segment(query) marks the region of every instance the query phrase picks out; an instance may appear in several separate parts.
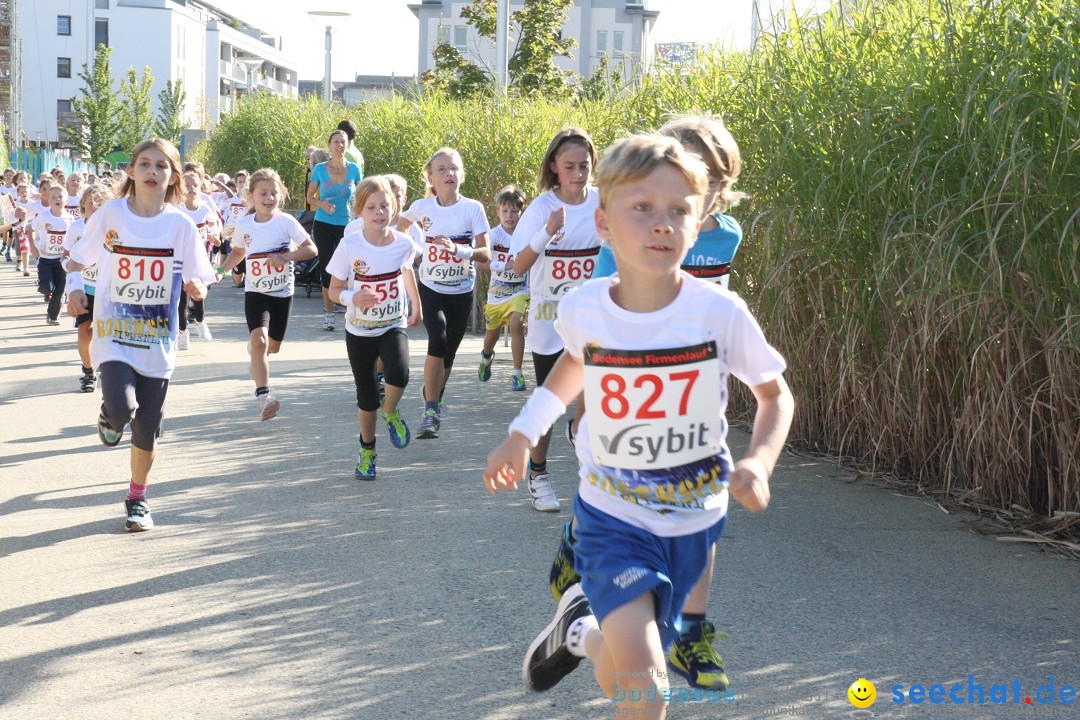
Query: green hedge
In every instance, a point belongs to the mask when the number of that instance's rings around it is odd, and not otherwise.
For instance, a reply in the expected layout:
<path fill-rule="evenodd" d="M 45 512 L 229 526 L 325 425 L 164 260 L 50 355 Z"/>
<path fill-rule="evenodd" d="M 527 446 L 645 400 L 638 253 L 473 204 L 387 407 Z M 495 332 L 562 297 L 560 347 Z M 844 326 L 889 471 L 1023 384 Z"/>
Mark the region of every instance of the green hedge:
<path fill-rule="evenodd" d="M 295 193 L 301 190 L 304 147 L 322 143 L 336 122 L 347 115 L 357 122 L 369 173 L 400 172 L 410 181 L 412 198 L 421 192 L 420 168 L 437 146 L 459 147 L 467 169 L 464 194 L 488 202 L 503 183 L 516 182 L 533 192 L 537 166 L 551 134 L 571 122 L 585 127 L 602 147 L 623 133 L 660 125 L 666 113 L 699 110 L 724 114 L 744 153 L 742 186 L 754 199 L 734 212 L 747 231 L 732 286 L 750 301 L 767 334 L 787 356 L 798 408 L 793 437 L 802 444 L 914 479 L 926 489 L 1001 508 L 1018 505 L 1040 513 L 1080 509 L 1080 232 L 1076 223 L 1080 208 L 1080 36 L 1077 0 L 895 0 L 876 4 L 872 13 L 789 20 L 786 29 L 764 37 L 753 53 L 709 54 L 693 70 L 652 75 L 631 94 L 600 102 L 530 99 L 446 101 L 435 98 L 384 100 L 346 108 L 256 96 L 225 119 L 198 152 L 213 170 L 275 166 Z M 734 393 L 733 411 L 745 413 L 751 402 L 745 391 Z"/>

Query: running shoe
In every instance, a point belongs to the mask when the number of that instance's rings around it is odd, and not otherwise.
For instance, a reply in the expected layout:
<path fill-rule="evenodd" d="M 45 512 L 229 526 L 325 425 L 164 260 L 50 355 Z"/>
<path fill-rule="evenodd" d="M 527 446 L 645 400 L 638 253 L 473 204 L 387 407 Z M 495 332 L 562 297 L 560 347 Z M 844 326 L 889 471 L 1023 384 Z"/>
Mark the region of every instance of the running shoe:
<path fill-rule="evenodd" d="M 260 415 L 260 419 L 263 421 L 271 419 L 275 417 L 280 407 L 280 402 L 269 393 L 265 393 L 256 397 L 256 400 Z"/>
<path fill-rule="evenodd" d="M 526 391 L 526 382 L 523 373 L 514 373 L 511 377 L 512 391 Z"/>
<path fill-rule="evenodd" d="M 686 679 L 691 686 L 696 688 L 722 690 L 730 684 L 724 668 L 722 657 L 717 653 L 712 644 L 717 634 L 712 623 L 706 621 L 693 624 L 688 632 L 679 636 L 672 645 L 668 658 L 671 669 Z"/>
<path fill-rule="evenodd" d="M 380 407 L 384 403 L 385 399 L 385 383 L 384 374 L 380 373 L 377 376 L 377 380 L 379 399 Z"/>
<path fill-rule="evenodd" d="M 177 350 L 188 350 L 190 342 L 189 330 L 183 330 L 178 332 L 177 345 Z"/>
<path fill-rule="evenodd" d="M 565 436 L 568 442 L 572 448 L 576 448 L 576 444 L 575 437 L 573 429 L 573 418 L 567 422 L 565 430 Z"/>
<path fill-rule="evenodd" d="M 149 505 L 145 499 L 131 500 L 133 499 L 125 499 L 125 507 L 127 518 L 124 528 L 129 532 L 138 532 L 147 531 L 153 528 L 154 524 L 150 514 Z"/>
<path fill-rule="evenodd" d="M 25 276 L 29 276 L 30 274 L 28 270 L 24 269 L 23 271 L 23 275 Z"/>
<path fill-rule="evenodd" d="M 103 411 L 99 413 L 98 428 L 99 438 L 103 444 L 109 447 L 115 447 L 121 440 L 123 433 L 123 429 L 117 430 L 112 428 L 107 419 Z"/>
<path fill-rule="evenodd" d="M 553 620 L 544 629 L 531 643 L 524 658 L 522 673 L 523 682 L 530 690 L 541 692 L 548 690 L 553 687 L 578 666 L 582 659 L 570 652 L 566 645 L 566 634 L 571 625 L 578 619 L 593 614 L 579 583 L 569 588 L 560 601 Z"/>
<path fill-rule="evenodd" d="M 355 471 L 355 475 L 358 479 L 367 480 L 376 480 L 376 464 L 377 454 L 375 450 L 361 447 L 361 451 L 358 457 L 358 462 Z"/>
<path fill-rule="evenodd" d="M 423 415 L 421 430 L 418 439 L 430 439 L 437 438 L 441 423 L 441 419 L 439 413 L 433 409 L 426 409 Z"/>
<path fill-rule="evenodd" d="M 440 416 L 446 413 L 445 399 L 441 397 L 438 402 L 438 412 Z M 420 390 L 420 395 L 422 403 L 425 407 L 427 403 L 426 398 L 425 386 L 421 383 Z"/>
<path fill-rule="evenodd" d="M 95 391 L 97 379 L 93 373 L 87 374 L 84 373 L 80 378 L 80 390 L 85 393 L 91 393 Z"/>
<path fill-rule="evenodd" d="M 491 374 L 491 367 L 494 355 L 486 356 L 482 350 L 478 373 L 478 377 L 481 382 L 486 382 L 490 380 Z"/>
<path fill-rule="evenodd" d="M 380 411 L 384 423 L 386 423 L 386 428 L 390 433 L 390 444 L 397 448 L 402 448 L 408 445 L 410 440 L 412 440 L 412 433 L 409 432 L 409 427 L 402 418 L 400 412 L 394 409 L 394 412 L 388 414 Z"/>
<path fill-rule="evenodd" d="M 549 576 L 549 584 L 552 595 L 556 601 L 560 600 L 569 587 L 579 582 L 581 577 L 574 568 L 574 553 L 571 530 L 573 521 L 569 521 L 565 524 L 563 534 Z"/>
<path fill-rule="evenodd" d="M 531 496 L 532 506 L 537 510 L 545 512 L 558 512 L 561 507 L 551 483 L 550 475 L 546 472 L 535 476 L 531 476 L 528 481 L 528 489 Z"/>
<path fill-rule="evenodd" d="M 325 331 L 331 331 L 335 330 L 335 318 L 333 313 L 324 313 L 324 322 L 322 328 Z"/>
<path fill-rule="evenodd" d="M 58 319 L 52 318 L 48 316 L 46 318 L 46 325 L 51 326 L 57 326 L 61 324 Z"/>
<path fill-rule="evenodd" d="M 202 340 L 210 341 L 213 337 L 205 320 L 204 321 L 195 323 L 197 329 L 198 337 Z"/>

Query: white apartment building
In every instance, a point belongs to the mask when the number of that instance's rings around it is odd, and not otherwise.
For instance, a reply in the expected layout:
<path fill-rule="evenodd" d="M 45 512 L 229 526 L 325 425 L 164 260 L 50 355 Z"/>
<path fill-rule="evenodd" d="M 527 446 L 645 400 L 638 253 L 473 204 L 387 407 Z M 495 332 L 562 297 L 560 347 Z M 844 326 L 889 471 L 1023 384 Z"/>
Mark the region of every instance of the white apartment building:
<path fill-rule="evenodd" d="M 84 82 L 77 76 L 84 64 L 92 65 L 98 43 L 112 48 L 110 63 L 116 88 L 132 66 L 141 77 L 143 67 L 149 66 L 153 78 L 154 114 L 158 113 L 157 96 L 169 80 L 182 80 L 187 97 L 184 119 L 190 128 L 203 128 L 213 124 L 252 88 L 297 97 L 298 67 L 282 50 L 282 41 L 201 0 L 15 0 L 15 11 L 21 72 L 21 110 L 22 130 L 30 143 L 53 148 L 64 143 L 58 131 L 58 119 L 70 120 L 71 98 L 79 96 Z"/>
<path fill-rule="evenodd" d="M 621 64 L 623 77 L 630 78 L 647 72 L 653 61 L 652 28 L 660 12 L 647 9 L 645 0 L 574 0 L 563 29 L 563 36 L 576 38 L 577 47 L 572 50 L 573 59 L 557 58 L 556 65 L 564 70 L 577 72 L 584 78 L 590 77 L 601 57 L 608 56 L 609 67 L 614 68 Z M 494 42 L 480 36 L 461 16 L 461 9 L 471 4 L 470 0 L 423 0 L 408 7 L 419 19 L 419 40 L 418 74 L 434 69 L 433 48 L 438 42 L 449 42 L 459 49 L 466 59 L 489 71 L 494 69 L 497 60 Z M 510 13 L 522 8 L 524 0 L 510 0 Z"/>

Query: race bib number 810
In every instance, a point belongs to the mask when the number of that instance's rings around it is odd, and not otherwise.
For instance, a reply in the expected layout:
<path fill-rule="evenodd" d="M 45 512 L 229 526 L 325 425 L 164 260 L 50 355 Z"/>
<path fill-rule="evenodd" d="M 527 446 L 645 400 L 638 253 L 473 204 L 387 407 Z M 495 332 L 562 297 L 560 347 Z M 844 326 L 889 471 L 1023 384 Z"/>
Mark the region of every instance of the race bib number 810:
<path fill-rule="evenodd" d="M 695 346 L 671 349 L 633 351 L 587 348 L 584 355 L 584 392 L 589 414 L 588 427 L 592 453 L 599 464 L 616 468 L 657 470 L 685 465 L 718 454 L 723 448 L 722 426 L 719 408 L 721 401 L 721 378 L 715 343 L 711 341 Z"/>
<path fill-rule="evenodd" d="M 168 305 L 171 300 L 173 257 L 172 248 L 160 249 L 116 246 L 113 252 L 110 295 L 112 302 L 139 305 Z"/>

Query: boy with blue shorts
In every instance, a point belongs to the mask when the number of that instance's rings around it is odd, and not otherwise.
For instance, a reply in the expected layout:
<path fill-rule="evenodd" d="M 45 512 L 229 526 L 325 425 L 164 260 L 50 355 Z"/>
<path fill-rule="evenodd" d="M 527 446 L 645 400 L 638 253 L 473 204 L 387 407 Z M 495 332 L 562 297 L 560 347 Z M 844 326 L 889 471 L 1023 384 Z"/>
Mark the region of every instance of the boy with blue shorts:
<path fill-rule="evenodd" d="M 523 680 L 532 690 L 548 690 L 588 656 L 601 689 L 616 702 L 616 718 L 629 709 L 638 717 L 664 718 L 668 691 L 665 654 L 675 635 L 685 599 L 709 561 L 710 549 L 724 528 L 729 493 L 754 513 L 765 509 L 769 499 L 768 479 L 782 449 L 792 417 L 793 401 L 783 377 L 785 361 L 767 342 L 742 300 L 722 287 L 694 281 L 679 266 L 698 233 L 702 200 L 708 184 L 705 167 L 671 138 L 644 134 L 623 140 L 611 147 L 599 167 L 600 202 L 595 225 L 615 253 L 619 275 L 588 282 L 563 300 L 557 325 L 567 350 L 510 427 L 510 437 L 490 455 L 483 479 L 491 492 L 514 487 L 525 471 L 528 450 L 565 410 L 565 405 L 584 389 L 587 411 L 578 430 L 576 451 L 581 468 L 576 510 L 575 568 L 583 579 L 564 593 L 554 618 L 529 647 L 523 665 Z M 758 404 L 748 455 L 735 464 L 726 445 L 727 375 L 733 374 L 751 387 Z"/>

